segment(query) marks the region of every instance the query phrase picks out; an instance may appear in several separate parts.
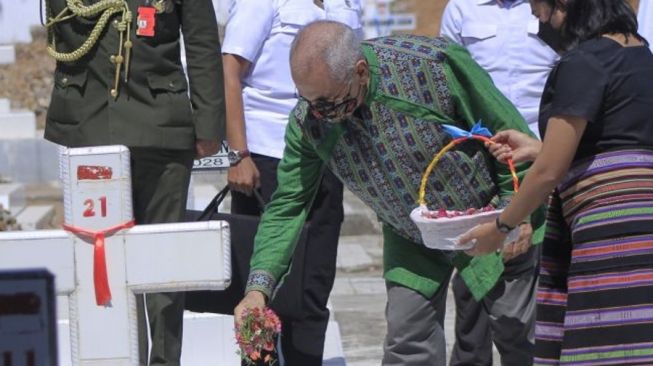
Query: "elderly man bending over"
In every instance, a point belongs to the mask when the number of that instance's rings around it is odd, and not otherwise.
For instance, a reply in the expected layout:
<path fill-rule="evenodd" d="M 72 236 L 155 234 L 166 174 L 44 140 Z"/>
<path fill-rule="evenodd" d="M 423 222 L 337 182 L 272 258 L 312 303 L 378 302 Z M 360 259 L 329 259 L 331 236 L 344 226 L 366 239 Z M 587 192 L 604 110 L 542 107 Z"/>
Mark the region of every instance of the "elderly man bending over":
<path fill-rule="evenodd" d="M 447 284 L 455 267 L 476 298 L 488 297 L 493 304 L 502 304 L 502 290 L 494 286 L 503 269 L 500 253 L 471 259 L 462 252 L 447 252 L 427 249 L 409 215 L 416 204 L 420 179 L 431 157 L 451 140 L 440 125 L 445 122 L 468 130 L 479 119 L 492 130 L 516 129 L 528 134 L 528 127 L 518 112 L 493 85 L 491 79 L 471 58 L 465 49 L 444 39 L 413 36 L 390 36 L 360 43 L 351 29 L 341 23 L 318 21 L 306 26 L 295 38 L 291 51 L 291 71 L 301 99 L 292 112 L 285 137 L 286 147 L 278 169 L 279 185 L 259 225 L 246 295 L 234 312 L 239 315 L 246 308 L 263 307 L 289 266 L 295 243 L 317 189 L 321 170 L 329 169 L 355 194 L 375 211 L 383 224 L 384 248 L 384 274 L 388 294 L 387 312 L 388 331 L 384 347 L 383 365 L 442 365 L 446 364 L 443 324 Z M 456 209 L 484 206 L 491 202 L 498 206 L 512 195 L 511 176 L 506 166 L 491 159 L 482 145 L 471 143 L 447 155 L 427 182 L 427 201 L 438 207 Z M 522 306 L 493 305 L 494 317 L 519 322 Z M 531 225 L 522 225 L 520 241 L 506 250 L 526 250 L 531 243 Z M 531 345 L 527 345 L 525 359 L 530 358 Z"/>

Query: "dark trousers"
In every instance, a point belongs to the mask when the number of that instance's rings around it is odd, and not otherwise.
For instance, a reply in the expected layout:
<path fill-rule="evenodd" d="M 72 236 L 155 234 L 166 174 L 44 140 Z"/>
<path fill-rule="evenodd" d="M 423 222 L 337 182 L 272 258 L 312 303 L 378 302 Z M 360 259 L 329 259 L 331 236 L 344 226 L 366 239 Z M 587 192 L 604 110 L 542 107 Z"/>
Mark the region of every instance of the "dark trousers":
<path fill-rule="evenodd" d="M 183 221 L 186 207 L 188 188 L 194 152 L 190 150 L 186 151 L 142 148 L 130 148 L 134 215 L 137 224 L 147 224 L 177 222 Z M 149 294 L 145 295 L 152 344 L 149 365 L 154 366 L 180 366 L 183 323 L 184 292 Z M 145 321 L 145 309 L 142 295 L 137 296 L 140 365 L 147 365 L 148 347 L 147 327 Z"/>
<path fill-rule="evenodd" d="M 329 311 L 326 306 L 335 277 L 337 246 L 343 215 L 343 186 L 330 171 L 325 171 L 308 217 L 311 224 L 306 245 L 305 260 L 303 313 L 289 318 L 282 318 L 282 328 L 281 345 L 283 357 L 286 366 L 317 366 L 322 365 L 326 328 L 329 320 Z M 275 158 L 253 154 L 253 159 L 260 173 L 261 184 L 260 193 L 267 203 L 277 187 L 277 168 L 279 160 Z M 237 192 L 232 192 L 232 213 L 252 215 L 261 215 L 261 210 L 256 199 Z"/>
<path fill-rule="evenodd" d="M 505 263 L 505 269 L 496 286 L 480 302 L 475 300 L 460 276 L 456 273 L 452 281 L 452 288 L 456 305 L 455 334 L 456 338 L 450 361 L 450 366 L 492 366 L 492 343 L 494 342 L 501 356 L 501 364 L 507 366 L 527 366 L 533 364 L 535 314 L 537 266 L 539 247 L 532 247 L 528 252 Z"/>

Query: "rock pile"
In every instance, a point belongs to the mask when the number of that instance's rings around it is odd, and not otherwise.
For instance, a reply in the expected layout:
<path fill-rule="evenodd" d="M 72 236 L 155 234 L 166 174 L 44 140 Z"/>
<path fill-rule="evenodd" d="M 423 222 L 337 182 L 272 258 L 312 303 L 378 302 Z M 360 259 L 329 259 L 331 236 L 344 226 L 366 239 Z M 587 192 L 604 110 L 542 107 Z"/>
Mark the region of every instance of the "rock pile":
<path fill-rule="evenodd" d="M 27 109 L 36 113 L 38 128 L 44 128 L 45 116 L 50 100 L 50 95 L 53 85 L 53 74 L 56 62 L 46 53 L 46 34 L 44 30 L 36 28 L 32 33 L 33 42 L 28 44 L 16 44 L 16 63 L 9 65 L 0 65 L 0 98 L 10 99 L 12 108 L 17 109 Z"/>
<path fill-rule="evenodd" d="M 13 231 L 21 229 L 15 218 L 11 215 L 9 211 L 5 210 L 1 204 L 0 206 L 0 232 L 5 231 Z"/>

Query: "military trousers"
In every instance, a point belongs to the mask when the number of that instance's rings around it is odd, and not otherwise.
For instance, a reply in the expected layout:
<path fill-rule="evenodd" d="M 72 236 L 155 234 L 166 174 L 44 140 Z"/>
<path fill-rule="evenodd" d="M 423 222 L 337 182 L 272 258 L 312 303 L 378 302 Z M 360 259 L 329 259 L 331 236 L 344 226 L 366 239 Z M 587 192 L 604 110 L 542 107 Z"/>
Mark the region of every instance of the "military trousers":
<path fill-rule="evenodd" d="M 147 224 L 177 222 L 182 221 L 185 213 L 190 176 L 194 154 L 193 150 L 172 150 L 152 148 L 130 148 L 134 218 L 137 224 Z M 149 358 L 149 366 L 180 366 L 183 326 L 184 292 L 142 294 L 137 296 L 140 366 L 148 365 L 148 338 L 145 311 L 146 307 L 152 343 Z"/>

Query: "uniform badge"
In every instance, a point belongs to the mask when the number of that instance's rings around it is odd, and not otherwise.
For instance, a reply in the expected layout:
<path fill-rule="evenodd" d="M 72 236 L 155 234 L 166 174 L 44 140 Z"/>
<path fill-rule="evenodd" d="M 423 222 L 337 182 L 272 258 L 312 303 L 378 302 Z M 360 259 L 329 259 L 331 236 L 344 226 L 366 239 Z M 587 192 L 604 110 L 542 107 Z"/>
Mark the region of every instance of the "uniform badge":
<path fill-rule="evenodd" d="M 155 35 L 155 20 L 156 8 L 149 6 L 138 6 L 137 28 L 136 32 L 137 36 L 152 37 Z"/>

